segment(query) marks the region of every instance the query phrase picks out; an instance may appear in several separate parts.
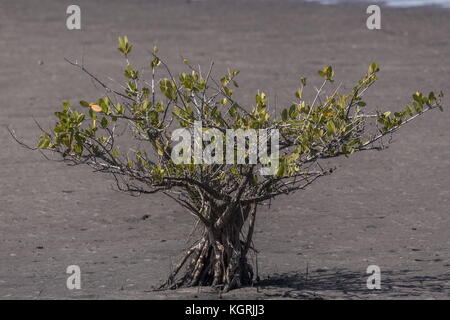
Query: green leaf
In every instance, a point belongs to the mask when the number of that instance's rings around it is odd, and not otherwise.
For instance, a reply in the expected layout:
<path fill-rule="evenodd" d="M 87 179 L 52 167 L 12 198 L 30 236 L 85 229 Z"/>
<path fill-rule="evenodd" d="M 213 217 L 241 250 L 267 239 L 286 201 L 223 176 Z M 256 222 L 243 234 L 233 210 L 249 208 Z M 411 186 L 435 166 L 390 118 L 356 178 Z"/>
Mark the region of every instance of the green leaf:
<path fill-rule="evenodd" d="M 415 101 L 421 104 L 423 103 L 423 96 L 421 92 L 417 92 L 412 95 L 414 96 L 412 96 Z"/>
<path fill-rule="evenodd" d="M 103 116 L 100 122 L 102 128 L 107 128 L 108 124 L 108 120 L 104 117 Z"/>
<path fill-rule="evenodd" d="M 133 46 L 129 44 L 127 36 L 122 37 L 124 38 L 118 37 L 118 50 L 124 54 L 126 55 L 131 52 Z"/>
<path fill-rule="evenodd" d="M 230 90 L 228 87 L 224 86 L 223 89 L 224 92 L 227 97 L 231 97 L 233 93 L 233 90 Z"/>
<path fill-rule="evenodd" d="M 297 106 L 294 104 L 293 103 L 289 109 L 289 117 L 292 119 L 296 119 L 298 117 Z"/>
<path fill-rule="evenodd" d="M 281 113 L 281 117 L 283 121 L 287 121 L 288 119 L 288 111 L 287 109 L 283 109 Z"/>
<path fill-rule="evenodd" d="M 230 170 L 230 173 L 233 175 L 237 176 L 239 175 L 239 171 L 236 167 L 232 167 Z"/>
<path fill-rule="evenodd" d="M 366 106 L 366 102 L 362 101 L 360 101 L 356 104 L 361 107 L 362 107 Z"/>
<path fill-rule="evenodd" d="M 225 87 L 229 84 L 230 80 L 231 79 L 227 76 L 225 76 L 221 78 L 220 81 L 223 87 Z"/>
<path fill-rule="evenodd" d="M 157 153 L 159 156 L 163 156 L 164 154 L 165 149 L 163 145 L 157 140 L 155 143 L 156 147 Z"/>
<path fill-rule="evenodd" d="M 331 121 L 329 121 L 326 126 L 326 129 L 329 135 L 335 135 L 337 131 L 336 128 L 335 124 Z"/>
<path fill-rule="evenodd" d="M 44 149 L 49 147 L 51 143 L 49 134 L 47 133 L 45 133 L 42 135 L 41 136 L 37 146 L 38 149 Z"/>
<path fill-rule="evenodd" d="M 155 68 L 159 66 L 161 62 L 159 58 L 156 57 L 152 59 L 151 62 L 151 67 L 154 68 Z"/>
<path fill-rule="evenodd" d="M 134 70 L 130 65 L 128 65 L 124 72 L 124 76 L 127 78 L 135 80 L 137 79 L 139 75 L 139 71 L 138 70 Z"/>
<path fill-rule="evenodd" d="M 70 108 L 70 103 L 67 101 L 63 101 L 62 104 L 65 111 L 68 111 Z"/>
<path fill-rule="evenodd" d="M 73 148 L 74 152 L 78 155 L 81 155 L 83 151 L 83 145 L 81 144 L 77 144 L 79 143 L 75 144 Z"/>
<path fill-rule="evenodd" d="M 278 169 L 276 175 L 276 177 L 280 178 L 281 177 L 285 176 L 285 175 L 287 171 L 287 165 L 285 159 L 280 159 Z"/>
<path fill-rule="evenodd" d="M 91 109 L 89 109 L 89 114 L 92 120 L 96 120 L 97 118 L 97 114 Z"/>
<path fill-rule="evenodd" d="M 369 74 L 372 74 L 378 72 L 380 69 L 378 64 L 376 63 L 371 63 L 369 66 L 368 70 Z"/>
<path fill-rule="evenodd" d="M 171 100 L 175 100 L 177 97 L 177 93 L 175 84 L 170 80 L 166 78 L 165 78 L 160 81 L 160 89 L 163 94 L 169 99 Z"/>
<path fill-rule="evenodd" d="M 123 115 L 124 113 L 124 107 L 119 103 L 118 102 L 115 106 L 115 108 L 117 112 L 119 115 Z"/>
<path fill-rule="evenodd" d="M 334 71 L 331 66 L 325 66 L 323 69 L 318 71 L 318 74 L 323 78 L 329 81 L 333 82 L 334 80 Z"/>
<path fill-rule="evenodd" d="M 229 115 L 234 118 L 237 116 L 237 108 L 236 104 L 233 104 L 228 111 Z"/>
<path fill-rule="evenodd" d="M 234 70 L 230 72 L 231 76 L 233 77 L 237 76 L 240 72 L 240 70 Z"/>

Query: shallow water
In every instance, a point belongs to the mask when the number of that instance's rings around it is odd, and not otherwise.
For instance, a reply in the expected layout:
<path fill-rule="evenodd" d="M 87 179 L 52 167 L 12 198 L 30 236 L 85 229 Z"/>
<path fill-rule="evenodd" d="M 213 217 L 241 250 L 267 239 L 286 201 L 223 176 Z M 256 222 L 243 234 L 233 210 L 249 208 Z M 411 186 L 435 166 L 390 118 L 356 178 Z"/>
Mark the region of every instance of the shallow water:
<path fill-rule="evenodd" d="M 428 5 L 435 5 L 447 8 L 450 8 L 450 0 L 304 0 L 310 2 L 318 2 L 324 4 L 336 4 L 346 2 L 366 2 L 370 4 L 384 4 L 388 6 L 397 7 L 414 7 Z"/>

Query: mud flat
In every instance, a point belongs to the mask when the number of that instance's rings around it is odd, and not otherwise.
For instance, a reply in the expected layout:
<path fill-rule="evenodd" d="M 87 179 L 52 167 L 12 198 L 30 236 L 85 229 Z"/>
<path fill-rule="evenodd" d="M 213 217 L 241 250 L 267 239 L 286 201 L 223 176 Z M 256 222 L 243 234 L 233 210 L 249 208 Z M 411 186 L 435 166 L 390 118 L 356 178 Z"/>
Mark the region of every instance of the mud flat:
<path fill-rule="evenodd" d="M 126 34 L 137 48 L 130 58 L 142 65 L 148 62 L 146 52 L 156 44 L 169 63 L 181 69 L 180 54 L 207 67 L 213 59 L 218 73 L 228 67 L 240 69 L 241 100 L 250 104 L 257 89 L 263 90 L 280 105 L 290 103 L 300 76 L 308 76 L 316 86 L 319 80 L 313 74 L 325 64 L 332 64 L 343 89 L 349 89 L 372 61 L 380 62 L 382 70 L 378 84 L 368 92 L 367 101 L 371 106 L 396 110 L 409 101 L 413 92 L 444 89 L 450 96 L 450 40 L 450 11 L 429 7 L 404 9 L 382 7 L 382 30 L 372 32 L 366 28 L 365 5 L 322 6 L 317 4 L 295 2 L 173 1 L 78 1 L 82 11 L 82 31 L 67 31 L 65 24 L 67 1 L 3 1 L 0 12 L 0 146 L 0 299 L 109 298 L 141 299 L 194 298 L 217 299 L 218 295 L 208 289 L 184 289 L 173 292 L 155 292 L 150 290 L 165 278 L 186 244 L 185 239 L 193 225 L 191 217 L 163 196 L 134 198 L 115 192 L 108 177 L 92 174 L 88 168 L 72 168 L 48 162 L 37 153 L 26 151 L 13 142 L 3 126 L 10 125 L 28 142 L 38 134 L 32 116 L 49 127 L 52 114 L 62 100 L 92 99 L 102 93 L 87 78 L 65 62 L 63 58 L 84 59 L 86 66 L 97 75 L 120 79 L 123 62 L 115 48 L 115 38 Z M 385 152 L 366 153 L 338 161 L 336 173 L 319 181 L 308 190 L 273 202 L 271 207 L 260 211 L 255 242 L 260 252 L 258 259 L 261 288 L 246 288 L 230 292 L 222 298 L 358 299 L 403 298 L 450 298 L 450 134 L 448 130 L 450 114 L 434 112 L 402 131 Z M 375 292 L 366 289 L 366 267 L 379 264 L 382 274 L 382 289 Z M 79 265 L 82 272 L 82 290 L 66 290 L 67 265 Z"/>

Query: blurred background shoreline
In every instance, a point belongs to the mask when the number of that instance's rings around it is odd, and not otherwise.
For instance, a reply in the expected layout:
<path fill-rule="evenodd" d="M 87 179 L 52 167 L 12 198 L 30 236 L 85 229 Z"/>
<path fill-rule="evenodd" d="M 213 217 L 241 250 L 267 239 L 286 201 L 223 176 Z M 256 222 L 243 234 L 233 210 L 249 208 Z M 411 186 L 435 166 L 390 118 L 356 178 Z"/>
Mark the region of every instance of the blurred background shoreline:
<path fill-rule="evenodd" d="M 296 3 L 300 3 L 304 2 L 311 3 L 318 3 L 324 5 L 340 5 L 342 4 L 367 5 L 367 6 L 375 4 L 376 5 L 384 6 L 396 8 L 406 8 L 419 7 L 434 6 L 442 8 L 450 9 L 450 0 L 241 0 L 241 2 L 261 2 Z M 184 0 L 187 2 L 206 2 L 212 0 Z"/>
<path fill-rule="evenodd" d="M 368 5 L 373 4 L 380 4 L 393 7 L 410 7 L 427 6 L 432 5 L 439 6 L 445 8 L 450 8 L 450 0 L 303 0 L 309 2 L 317 2 L 323 4 L 329 5 L 333 5 L 343 3 L 367 3 Z"/>

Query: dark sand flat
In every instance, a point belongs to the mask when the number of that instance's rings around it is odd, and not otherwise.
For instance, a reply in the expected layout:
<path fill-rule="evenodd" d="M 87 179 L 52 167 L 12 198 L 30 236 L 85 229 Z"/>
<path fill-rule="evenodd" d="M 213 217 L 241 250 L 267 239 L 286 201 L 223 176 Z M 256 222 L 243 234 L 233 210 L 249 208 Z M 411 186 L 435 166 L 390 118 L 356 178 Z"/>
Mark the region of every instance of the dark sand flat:
<path fill-rule="evenodd" d="M 88 167 L 72 167 L 48 162 L 38 153 L 25 150 L 12 140 L 4 126 L 11 125 L 25 141 L 33 144 L 38 133 L 32 116 L 48 128 L 52 123 L 52 114 L 63 100 L 91 100 L 103 94 L 86 77 L 62 59 L 84 59 L 85 65 L 95 74 L 120 80 L 124 61 L 115 49 L 117 36 L 127 35 L 136 47 L 130 58 L 139 66 L 148 63 L 147 51 L 156 44 L 176 71 L 182 68 L 180 54 L 207 69 L 211 60 L 215 62 L 217 75 L 227 68 L 240 69 L 241 99 L 249 105 L 257 89 L 263 90 L 280 105 L 290 104 L 300 76 L 310 76 L 312 85 L 319 85 L 315 71 L 331 63 L 344 90 L 349 90 L 373 60 L 381 64 L 380 81 L 367 93 L 367 102 L 374 108 L 399 110 L 416 90 L 444 90 L 450 96 L 450 11 L 430 7 L 409 9 L 382 8 L 382 30 L 372 32 L 365 27 L 366 7 L 357 5 L 325 6 L 314 4 L 263 2 L 212 2 L 94 1 L 78 1 L 82 10 L 82 31 L 68 31 L 65 26 L 67 1 L 3 1 L 0 7 L 0 233 L 0 299 L 109 298 L 143 299 L 186 298 L 218 298 L 217 294 L 208 290 L 186 289 L 175 292 L 151 292 L 152 287 L 162 282 L 186 245 L 185 239 L 193 227 L 192 217 L 162 195 L 134 198 L 114 191 L 109 177 L 92 173 Z M 450 298 L 450 110 L 429 114 L 401 131 L 387 151 L 360 154 L 337 160 L 335 174 L 324 178 L 305 191 L 273 201 L 271 208 L 261 208 L 255 238 L 262 287 L 236 290 L 224 295 L 230 298 L 282 298 L 381 299 Z M 372 264 L 379 265 L 382 272 L 382 290 L 375 292 L 366 289 L 366 267 Z M 80 265 L 82 273 L 82 291 L 66 290 L 67 265 Z M 450 106 L 448 96 L 444 105 Z"/>

